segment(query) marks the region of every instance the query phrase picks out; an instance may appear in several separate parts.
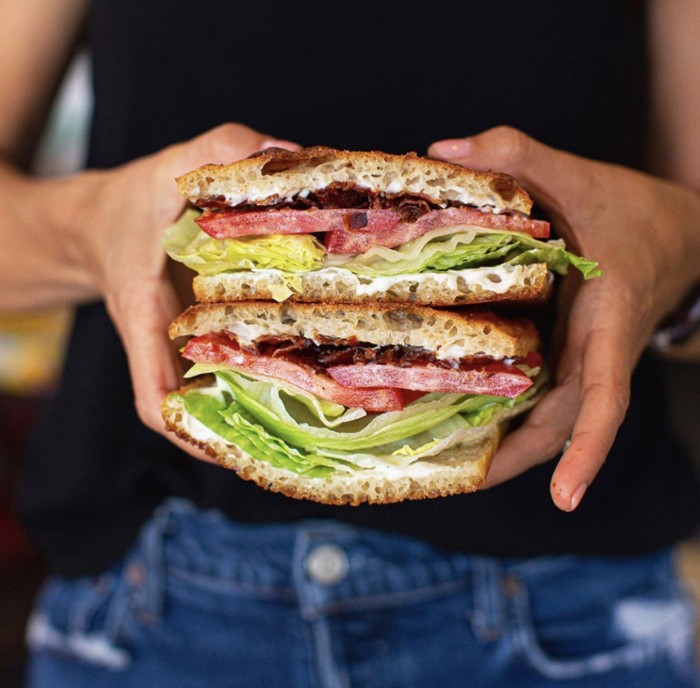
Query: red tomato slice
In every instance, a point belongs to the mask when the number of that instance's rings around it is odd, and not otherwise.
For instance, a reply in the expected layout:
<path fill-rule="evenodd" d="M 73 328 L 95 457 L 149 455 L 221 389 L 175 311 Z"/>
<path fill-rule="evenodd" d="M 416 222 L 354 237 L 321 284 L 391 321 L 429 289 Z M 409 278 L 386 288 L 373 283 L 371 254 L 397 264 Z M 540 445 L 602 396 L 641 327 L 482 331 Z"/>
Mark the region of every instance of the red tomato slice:
<path fill-rule="evenodd" d="M 357 365 L 344 365 L 334 366 L 327 369 L 328 374 L 340 384 L 350 388 L 366 386 L 370 381 L 375 385 L 427 392 L 435 392 L 490 395 L 514 398 L 532 386 L 533 381 L 517 367 L 498 362 L 484 364 L 477 364 L 473 367 L 452 369 L 428 366 L 401 367 L 396 365 L 370 363 Z"/>
<path fill-rule="evenodd" d="M 249 353 L 239 347 L 236 341 L 224 335 L 203 335 L 190 340 L 184 349 L 183 356 L 191 361 L 221 365 L 242 373 L 248 373 L 281 380 L 312 393 L 323 399 L 352 408 L 362 408 L 370 412 L 381 412 L 401 410 L 409 400 L 405 400 L 400 390 L 377 388 L 350 388 L 342 386 L 326 374 L 318 372 L 311 367 L 288 361 L 281 357 L 268 356 Z"/>
<path fill-rule="evenodd" d="M 283 234 L 326 233 L 326 249 L 332 253 L 363 253 L 373 246 L 395 247 L 421 236 L 431 230 L 465 225 L 530 234 L 536 238 L 547 238 L 549 234 L 549 223 L 531 219 L 518 215 L 502 215 L 482 212 L 472 208 L 461 207 L 430 211 L 420 216 L 413 222 L 404 221 L 398 211 L 390 209 L 328 209 L 245 211 L 205 212 L 196 221 L 203 231 L 216 239 Z"/>

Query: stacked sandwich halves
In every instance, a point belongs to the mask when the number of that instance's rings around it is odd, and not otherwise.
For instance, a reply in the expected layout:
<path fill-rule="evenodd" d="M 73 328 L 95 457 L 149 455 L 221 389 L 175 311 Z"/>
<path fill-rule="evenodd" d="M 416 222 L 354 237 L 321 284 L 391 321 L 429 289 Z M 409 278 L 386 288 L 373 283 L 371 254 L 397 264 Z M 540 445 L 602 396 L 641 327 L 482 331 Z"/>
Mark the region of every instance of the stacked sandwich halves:
<path fill-rule="evenodd" d="M 548 241 L 549 224 L 528 218 L 532 201 L 513 179 L 501 174 L 479 172 L 417 156 L 351 152 L 318 147 L 292 152 L 274 149 L 226 166 L 207 165 L 178 179 L 179 190 L 193 205 L 167 233 L 163 244 L 170 256 L 199 272 L 193 286 L 198 303 L 173 321 L 170 337 L 190 336 L 182 355 L 194 363 L 188 374 L 193 383 L 165 398 L 162 411 L 169 429 L 216 457 L 222 464 L 267 489 L 330 504 L 383 503 L 468 492 L 479 488 L 508 420 L 532 407 L 545 385 L 537 331 L 528 320 L 503 319 L 483 307 L 493 302 L 531 302 L 547 298 L 552 274 L 574 265 L 587 277 L 597 274 L 595 264 L 568 253 L 560 242 Z"/>

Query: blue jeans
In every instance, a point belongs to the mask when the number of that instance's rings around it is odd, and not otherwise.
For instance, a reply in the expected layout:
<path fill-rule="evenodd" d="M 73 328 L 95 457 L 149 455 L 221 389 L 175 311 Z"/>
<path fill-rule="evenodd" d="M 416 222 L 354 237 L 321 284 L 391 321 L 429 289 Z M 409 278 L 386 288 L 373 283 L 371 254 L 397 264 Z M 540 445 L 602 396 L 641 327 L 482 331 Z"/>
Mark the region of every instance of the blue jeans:
<path fill-rule="evenodd" d="M 582 558 L 570 556 L 506 560 L 437 551 L 420 541 L 331 522 L 252 526 L 232 524 L 215 511 L 201 512 L 183 501 L 172 500 L 162 506 L 144 528 L 138 542 L 121 563 L 97 578 L 49 580 L 42 593 L 28 631 L 31 650 L 29 688 L 76 688 L 285 687 L 503 687 L 545 686 L 651 688 L 700 685 L 693 659 L 693 614 L 691 604 L 675 578 L 670 552 L 629 559 Z"/>

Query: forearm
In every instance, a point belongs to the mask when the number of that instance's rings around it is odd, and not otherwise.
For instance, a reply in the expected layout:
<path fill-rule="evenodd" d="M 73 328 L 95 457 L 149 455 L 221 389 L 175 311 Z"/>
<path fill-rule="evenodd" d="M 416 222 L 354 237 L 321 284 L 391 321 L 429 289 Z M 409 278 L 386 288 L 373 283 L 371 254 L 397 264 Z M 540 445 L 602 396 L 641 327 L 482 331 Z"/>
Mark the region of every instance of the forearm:
<path fill-rule="evenodd" d="M 85 231 L 91 196 L 95 193 L 101 173 L 89 172 L 61 179 L 43 180 L 25 175 L 5 162 L 0 162 L 0 200 L 3 210 L 0 220 L 0 311 L 25 310 L 61 304 L 71 304 L 88 301 L 100 296 L 90 272 L 81 257 L 76 240 L 76 232 Z"/>

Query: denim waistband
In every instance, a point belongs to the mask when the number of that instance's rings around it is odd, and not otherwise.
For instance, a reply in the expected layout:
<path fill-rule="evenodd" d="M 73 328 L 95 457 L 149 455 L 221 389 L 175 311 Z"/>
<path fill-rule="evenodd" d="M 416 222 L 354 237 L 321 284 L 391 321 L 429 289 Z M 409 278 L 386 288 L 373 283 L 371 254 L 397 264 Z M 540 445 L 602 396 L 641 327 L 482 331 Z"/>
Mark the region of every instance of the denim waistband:
<path fill-rule="evenodd" d="M 370 609 L 429 599 L 462 589 L 469 595 L 475 625 L 485 636 L 502 621 L 504 599 L 510 587 L 546 584 L 547 579 L 565 572 L 574 585 L 586 586 L 588 580 L 601 580 L 598 576 L 591 577 L 591 566 L 610 567 L 610 560 L 587 558 L 578 584 L 577 557 L 565 555 L 530 559 L 512 558 L 505 559 L 437 550 L 424 542 L 403 536 L 349 525 L 338 521 L 303 521 L 290 524 L 240 524 L 232 522 L 216 510 L 200 510 L 185 500 L 171 499 L 159 507 L 141 535 L 138 560 L 146 564 L 149 574 L 143 592 L 142 609 L 149 607 L 154 615 L 159 615 L 160 588 L 169 577 L 222 594 L 253 596 L 295 602 L 307 618 L 352 609 Z M 671 568 L 671 554 L 664 552 L 630 561 L 630 570 L 646 580 L 653 569 L 664 571 Z M 615 560 L 614 570 L 620 571 L 620 561 Z"/>

